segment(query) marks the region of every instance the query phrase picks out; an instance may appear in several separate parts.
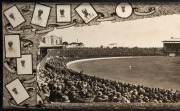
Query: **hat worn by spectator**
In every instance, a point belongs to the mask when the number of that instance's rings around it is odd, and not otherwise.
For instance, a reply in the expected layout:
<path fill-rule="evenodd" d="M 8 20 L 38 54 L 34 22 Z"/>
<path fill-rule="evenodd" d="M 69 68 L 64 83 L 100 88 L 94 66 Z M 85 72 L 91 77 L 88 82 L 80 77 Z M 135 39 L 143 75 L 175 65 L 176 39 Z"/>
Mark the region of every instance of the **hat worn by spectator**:
<path fill-rule="evenodd" d="M 71 91 L 75 91 L 76 89 L 75 85 L 74 87 L 73 85 L 71 88 Z"/>
<path fill-rule="evenodd" d="M 101 91 L 98 91 L 97 94 L 97 96 L 102 96 L 103 95 Z"/>
<path fill-rule="evenodd" d="M 158 103 L 158 102 L 155 98 L 153 102 Z"/>
<path fill-rule="evenodd" d="M 108 100 L 109 99 L 107 95 L 103 95 L 102 98 L 104 100 Z"/>
<path fill-rule="evenodd" d="M 87 92 L 86 96 L 89 98 L 90 98 L 94 95 L 92 93 L 88 92 Z"/>
<path fill-rule="evenodd" d="M 62 99 L 63 102 L 70 102 L 70 101 L 68 97 L 69 96 L 63 96 Z"/>
<path fill-rule="evenodd" d="M 126 97 L 122 97 L 122 102 L 126 103 L 130 103 L 130 102 Z"/>

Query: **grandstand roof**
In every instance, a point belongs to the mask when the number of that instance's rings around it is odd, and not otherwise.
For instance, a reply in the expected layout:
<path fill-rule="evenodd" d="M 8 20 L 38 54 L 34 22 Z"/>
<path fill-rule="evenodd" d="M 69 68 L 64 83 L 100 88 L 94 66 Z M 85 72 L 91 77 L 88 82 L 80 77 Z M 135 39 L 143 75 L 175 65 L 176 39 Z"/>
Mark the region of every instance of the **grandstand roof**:
<path fill-rule="evenodd" d="M 40 42 L 40 46 L 39 44 L 38 48 L 63 48 L 63 45 L 48 45 L 42 42 Z"/>
<path fill-rule="evenodd" d="M 161 41 L 163 42 L 167 42 L 176 43 L 180 43 L 180 38 L 170 38 L 172 39 Z"/>

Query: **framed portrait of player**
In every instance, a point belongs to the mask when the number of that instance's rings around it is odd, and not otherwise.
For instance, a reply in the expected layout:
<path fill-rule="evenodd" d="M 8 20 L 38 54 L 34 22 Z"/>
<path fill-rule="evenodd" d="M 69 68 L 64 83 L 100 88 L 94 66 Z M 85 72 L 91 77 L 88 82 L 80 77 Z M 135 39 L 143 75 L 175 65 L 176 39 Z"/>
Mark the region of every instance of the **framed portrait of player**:
<path fill-rule="evenodd" d="M 17 58 L 21 57 L 20 44 L 20 36 L 18 35 L 4 35 L 5 37 L 4 41 L 5 47 L 5 57 L 8 58 Z"/>
<path fill-rule="evenodd" d="M 66 22 L 71 22 L 71 5 L 69 4 L 70 5 L 66 4 L 64 5 L 56 5 L 56 18 L 57 22 L 63 22 L 61 23 Z"/>
<path fill-rule="evenodd" d="M 33 73 L 33 68 L 32 63 L 33 65 L 32 61 L 33 63 L 32 58 L 32 54 L 25 54 L 27 55 L 22 55 L 22 57 L 21 58 L 17 58 L 17 74 L 20 75 L 28 75 Z"/>
<path fill-rule="evenodd" d="M 51 7 L 44 5 L 40 4 L 36 4 L 34 10 L 33 15 L 31 20 L 31 24 L 37 25 L 42 27 L 46 27 L 48 22 L 49 16 L 51 9 Z"/>
<path fill-rule="evenodd" d="M 132 5 L 130 3 L 122 2 L 121 3 L 117 5 L 116 10 L 116 14 L 121 18 L 126 18 L 130 17 L 133 11 Z"/>
<path fill-rule="evenodd" d="M 13 28 L 15 28 L 26 21 L 18 9 L 14 4 L 13 6 L 8 9 L 5 11 L 4 10 L 4 14 L 8 21 L 9 21 Z"/>
<path fill-rule="evenodd" d="M 83 3 L 81 4 L 77 7 L 75 9 L 76 11 L 86 24 L 88 23 L 97 17 L 97 13 L 93 7 L 90 3 Z"/>
<path fill-rule="evenodd" d="M 30 98 L 30 96 L 26 90 L 23 85 L 17 77 L 15 80 L 13 80 L 5 86 L 8 91 L 13 98 L 17 104 L 19 104 Z"/>

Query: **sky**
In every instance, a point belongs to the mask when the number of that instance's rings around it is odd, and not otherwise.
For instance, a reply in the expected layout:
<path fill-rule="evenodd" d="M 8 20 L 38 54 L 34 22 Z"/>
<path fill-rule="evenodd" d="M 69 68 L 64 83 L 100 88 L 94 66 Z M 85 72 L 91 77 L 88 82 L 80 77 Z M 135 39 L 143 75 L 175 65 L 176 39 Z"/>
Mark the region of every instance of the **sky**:
<path fill-rule="evenodd" d="M 63 37 L 63 41 L 67 41 L 68 43 L 75 42 L 76 42 L 78 38 L 78 42 L 83 42 L 86 48 L 87 47 L 100 47 L 101 45 L 106 46 L 107 46 L 112 43 L 117 43 L 117 46 L 122 47 L 136 47 L 134 46 L 141 47 L 163 47 L 163 43 L 162 42 L 163 40 L 167 40 L 171 38 L 171 36 L 175 38 L 180 38 L 180 15 L 176 14 L 172 15 L 162 16 L 158 17 L 141 19 L 129 21 L 119 22 L 112 23 L 111 21 L 103 22 L 102 22 L 98 25 L 87 26 L 81 27 L 72 27 L 64 29 L 55 29 L 51 32 L 48 33 L 47 36 L 54 35 Z"/>

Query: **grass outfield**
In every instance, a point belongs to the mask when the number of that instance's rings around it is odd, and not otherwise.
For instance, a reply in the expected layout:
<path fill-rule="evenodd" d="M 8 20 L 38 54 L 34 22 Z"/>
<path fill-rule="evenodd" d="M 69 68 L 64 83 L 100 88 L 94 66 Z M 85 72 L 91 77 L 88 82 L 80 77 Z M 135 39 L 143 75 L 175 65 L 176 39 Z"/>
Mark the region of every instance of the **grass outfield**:
<path fill-rule="evenodd" d="M 68 67 L 77 71 L 79 71 L 83 70 L 83 73 L 100 77 L 112 80 L 115 80 L 126 83 L 138 84 L 150 87 L 156 87 L 160 88 L 169 89 L 180 90 L 180 57 L 175 57 L 170 60 L 170 57 L 147 57 L 143 56 L 145 57 L 133 58 L 118 58 L 112 59 L 98 60 L 84 61 L 71 64 Z M 132 70 L 128 70 L 130 65 L 132 66 Z"/>

